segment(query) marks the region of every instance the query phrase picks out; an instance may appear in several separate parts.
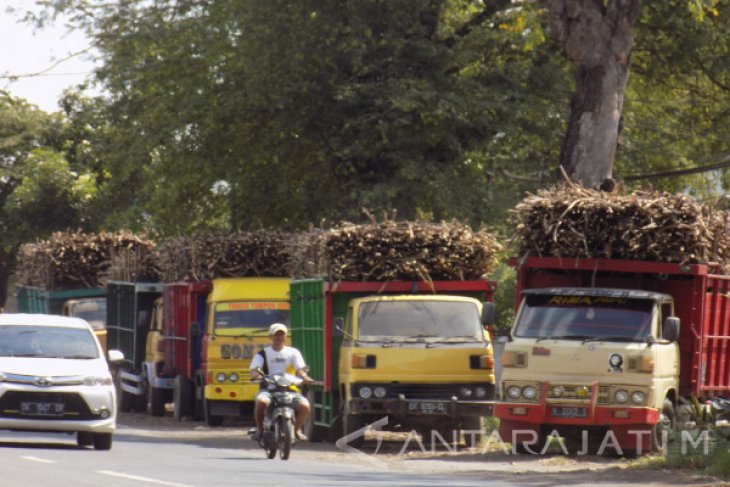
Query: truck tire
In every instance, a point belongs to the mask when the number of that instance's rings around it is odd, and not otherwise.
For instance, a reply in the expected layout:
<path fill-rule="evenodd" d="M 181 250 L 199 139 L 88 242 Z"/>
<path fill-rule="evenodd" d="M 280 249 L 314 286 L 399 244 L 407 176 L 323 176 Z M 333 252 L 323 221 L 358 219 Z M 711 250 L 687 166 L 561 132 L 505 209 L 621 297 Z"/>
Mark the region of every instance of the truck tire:
<path fill-rule="evenodd" d="M 149 390 L 150 405 L 149 412 L 151 416 L 164 416 L 165 412 L 165 406 L 166 390 L 159 389 L 154 387 L 150 385 Z"/>
<path fill-rule="evenodd" d="M 364 415 L 346 414 L 343 417 L 343 436 L 346 436 L 361 429 L 366 425 L 366 421 Z M 364 433 L 360 436 L 349 440 L 347 444 L 354 448 L 360 448 L 365 440 Z"/>
<path fill-rule="evenodd" d="M 664 445 L 662 436 L 664 431 L 670 432 L 676 429 L 676 418 L 674 405 L 670 399 L 665 398 L 658 422 L 652 429 L 652 436 L 651 452 L 664 453 Z"/>
<path fill-rule="evenodd" d="M 179 421 L 184 417 L 189 416 L 193 416 L 193 386 L 191 381 L 186 377 L 182 375 L 176 375 L 173 393 L 174 409 L 174 418 Z"/>
<path fill-rule="evenodd" d="M 469 433 L 464 433 L 463 436 L 466 447 L 471 448 L 478 447 L 481 442 L 484 435 L 482 417 L 463 417 L 462 426 L 462 430 L 469 431 Z M 478 433 L 473 433 L 474 431 L 478 431 Z"/>
<path fill-rule="evenodd" d="M 212 405 L 210 401 L 204 398 L 203 403 L 204 415 L 205 421 L 208 426 L 215 427 L 221 426 L 223 422 L 223 416 L 217 415 L 212 414 L 211 409 L 212 411 Z"/>

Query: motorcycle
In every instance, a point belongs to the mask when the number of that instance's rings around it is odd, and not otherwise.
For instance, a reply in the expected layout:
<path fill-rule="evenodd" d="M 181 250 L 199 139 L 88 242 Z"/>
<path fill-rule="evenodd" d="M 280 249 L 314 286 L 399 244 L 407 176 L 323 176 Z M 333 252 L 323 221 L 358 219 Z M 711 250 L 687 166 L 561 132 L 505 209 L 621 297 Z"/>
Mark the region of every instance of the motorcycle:
<path fill-rule="evenodd" d="M 278 375 L 264 375 L 262 370 L 258 372 L 264 377 L 261 381 L 263 386 L 271 395 L 271 400 L 267 408 L 264 419 L 262 436 L 257 443 L 265 450 L 268 459 L 274 459 L 278 449 L 281 460 L 288 460 L 291 450 L 296 440 L 294 427 L 295 421 L 295 410 L 293 402 L 300 385 L 304 382 L 302 378 L 288 373 Z M 255 433 L 255 428 L 250 434 Z"/>
<path fill-rule="evenodd" d="M 730 420 L 730 399 L 716 397 L 711 400 L 710 406 L 710 413 L 711 417 L 716 424 L 723 421 L 726 425 Z"/>

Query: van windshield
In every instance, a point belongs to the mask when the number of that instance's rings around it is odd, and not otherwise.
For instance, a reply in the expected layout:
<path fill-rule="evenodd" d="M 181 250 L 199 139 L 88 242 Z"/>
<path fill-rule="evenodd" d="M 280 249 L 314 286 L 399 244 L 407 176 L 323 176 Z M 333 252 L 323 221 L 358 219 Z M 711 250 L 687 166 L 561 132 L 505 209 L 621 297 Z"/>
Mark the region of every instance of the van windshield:
<path fill-rule="evenodd" d="M 427 301 L 414 300 L 410 301 L 384 301 L 362 302 L 359 307 L 358 330 L 359 338 L 365 340 L 373 340 L 396 337 L 400 339 L 445 339 L 484 340 L 478 307 L 475 303 L 462 301 Z"/>
<path fill-rule="evenodd" d="M 515 335 L 519 337 L 573 339 L 587 340 L 594 339 L 644 341 L 651 333 L 652 316 L 655 305 L 653 301 L 645 299 L 631 299 L 623 297 L 556 295 L 527 295 L 515 325 Z"/>
<path fill-rule="evenodd" d="M 267 333 L 270 325 L 274 323 L 282 323 L 289 326 L 290 307 L 289 303 L 283 302 L 228 302 L 224 303 L 217 303 L 214 308 L 213 334 L 217 335 L 236 336 Z"/>
<path fill-rule="evenodd" d="M 9 357 L 54 358 L 83 359 L 94 359 L 99 357 L 98 347 L 91 332 L 85 328 L 73 328 L 27 325 L 2 325 L 0 329 L 0 356 Z"/>

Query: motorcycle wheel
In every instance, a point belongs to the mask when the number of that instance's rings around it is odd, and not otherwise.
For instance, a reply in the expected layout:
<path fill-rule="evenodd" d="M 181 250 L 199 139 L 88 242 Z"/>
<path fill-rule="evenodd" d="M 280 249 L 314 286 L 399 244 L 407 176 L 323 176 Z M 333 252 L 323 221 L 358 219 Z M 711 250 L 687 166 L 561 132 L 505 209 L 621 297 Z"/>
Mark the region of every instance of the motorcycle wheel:
<path fill-rule="evenodd" d="M 294 433 L 293 420 L 284 418 L 285 417 L 279 417 L 278 440 L 281 460 L 288 460 L 291 450 Z"/>
<path fill-rule="evenodd" d="M 279 427 L 278 423 L 273 425 L 274 432 L 273 438 L 267 438 L 268 432 L 267 430 L 264 434 L 263 444 L 268 459 L 272 459 L 275 458 L 277 452 L 278 438 L 279 432 L 278 434 Z"/>

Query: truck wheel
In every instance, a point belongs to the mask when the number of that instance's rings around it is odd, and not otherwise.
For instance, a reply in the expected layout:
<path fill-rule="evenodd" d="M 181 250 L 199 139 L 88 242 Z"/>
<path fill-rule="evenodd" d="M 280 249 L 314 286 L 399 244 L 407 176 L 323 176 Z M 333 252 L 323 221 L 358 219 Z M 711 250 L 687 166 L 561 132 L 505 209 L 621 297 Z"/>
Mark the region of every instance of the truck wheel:
<path fill-rule="evenodd" d="M 165 412 L 165 401 L 166 391 L 158 388 L 156 388 L 150 385 L 149 389 L 150 407 L 149 411 L 151 416 L 163 416 Z"/>
<path fill-rule="evenodd" d="M 134 397 L 133 401 L 133 410 L 136 412 L 145 412 L 147 409 L 147 395 L 148 394 L 144 393 L 133 397 Z"/>
<path fill-rule="evenodd" d="M 188 378 L 181 375 L 176 375 L 173 393 L 174 411 L 174 418 L 179 421 L 184 417 L 193 415 L 192 406 L 193 394 L 192 383 Z"/>
<path fill-rule="evenodd" d="M 363 428 L 366 424 L 365 418 L 363 415 L 345 414 L 343 417 L 343 436 L 346 436 Z M 350 439 L 347 444 L 352 447 L 357 448 L 361 447 L 365 439 L 364 431 L 361 435 L 356 438 Z"/>
<path fill-rule="evenodd" d="M 544 447 L 547 440 L 547 435 L 539 429 L 536 431 L 537 435 L 537 443 L 527 444 L 527 439 L 518 440 L 516 445 L 513 445 L 514 451 L 518 454 L 531 454 L 535 455 L 541 453 Z"/>
<path fill-rule="evenodd" d="M 122 390 L 120 394 L 119 403 L 119 408 L 121 412 L 128 412 L 132 411 L 134 404 L 135 400 L 135 396 L 130 393 L 126 391 Z"/>
<path fill-rule="evenodd" d="M 212 405 L 210 400 L 204 399 L 203 401 L 203 405 L 205 421 L 208 426 L 215 427 L 221 426 L 223 422 L 223 416 L 217 415 L 213 415 L 211 411 Z"/>
<path fill-rule="evenodd" d="M 676 427 L 676 419 L 674 405 L 668 398 L 665 398 L 658 422 L 652 429 L 651 439 L 652 437 L 651 452 L 664 453 L 664 446 L 663 435 L 673 431 Z"/>
<path fill-rule="evenodd" d="M 480 444 L 484 435 L 482 417 L 464 417 L 462 423 L 462 430 L 465 431 L 463 435 L 465 443 L 468 448 L 475 448 Z"/>
<path fill-rule="evenodd" d="M 110 450 L 112 446 L 112 433 L 93 433 L 93 442 L 95 450 Z"/>

